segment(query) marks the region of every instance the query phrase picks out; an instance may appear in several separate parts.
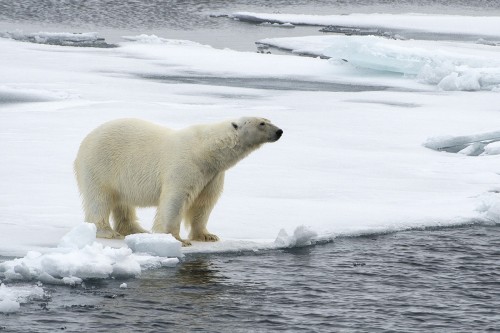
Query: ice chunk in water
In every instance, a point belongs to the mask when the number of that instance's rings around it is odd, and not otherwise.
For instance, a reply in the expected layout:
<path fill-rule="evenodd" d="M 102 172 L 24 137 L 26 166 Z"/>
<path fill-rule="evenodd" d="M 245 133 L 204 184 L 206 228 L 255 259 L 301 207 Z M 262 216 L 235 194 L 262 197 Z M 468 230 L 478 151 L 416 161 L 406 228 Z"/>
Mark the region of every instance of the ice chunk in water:
<path fill-rule="evenodd" d="M 142 234 L 137 234 L 129 235 L 125 237 L 125 241 L 129 248 L 134 252 L 146 253 L 163 257 L 182 257 L 181 248 L 182 244 L 171 235 L 169 234 L 150 234 L 144 233 Z"/>
<path fill-rule="evenodd" d="M 0 313 L 10 313 L 18 311 L 21 303 L 27 303 L 31 300 L 37 299 L 41 299 L 46 295 L 42 287 L 36 286 L 13 286 L 9 287 L 2 283 L 0 286 Z"/>
<path fill-rule="evenodd" d="M 2 299 L 4 300 L 0 300 L 0 313 L 8 313 L 17 312 L 20 308 L 20 304 L 16 301 L 9 299 Z"/>

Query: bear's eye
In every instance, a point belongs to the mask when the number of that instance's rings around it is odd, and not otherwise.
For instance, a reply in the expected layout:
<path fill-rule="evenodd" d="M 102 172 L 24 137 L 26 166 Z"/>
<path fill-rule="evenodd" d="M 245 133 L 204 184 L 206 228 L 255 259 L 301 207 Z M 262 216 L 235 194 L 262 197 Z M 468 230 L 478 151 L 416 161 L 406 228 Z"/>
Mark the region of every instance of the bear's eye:
<path fill-rule="evenodd" d="M 262 122 L 258 125 L 262 126 L 265 126 L 265 122 Z"/>

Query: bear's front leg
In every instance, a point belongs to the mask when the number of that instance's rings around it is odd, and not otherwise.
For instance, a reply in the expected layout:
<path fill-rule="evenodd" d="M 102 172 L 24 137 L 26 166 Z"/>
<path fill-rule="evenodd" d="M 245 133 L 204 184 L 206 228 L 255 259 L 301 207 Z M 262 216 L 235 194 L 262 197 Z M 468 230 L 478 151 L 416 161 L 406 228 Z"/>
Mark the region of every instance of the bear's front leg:
<path fill-rule="evenodd" d="M 191 241 L 180 238 L 180 226 L 182 219 L 182 214 L 186 201 L 186 197 L 185 195 L 162 193 L 156 214 L 152 230 L 155 233 L 170 233 L 175 238 L 181 242 L 183 246 L 191 246 Z"/>
<path fill-rule="evenodd" d="M 199 194 L 197 198 L 192 203 L 186 213 L 186 222 L 191 228 L 189 238 L 195 241 L 210 242 L 214 242 L 219 240 L 218 236 L 209 232 L 207 229 L 207 225 L 209 217 L 223 189 L 224 181 L 224 172 L 221 172 L 214 177 Z"/>

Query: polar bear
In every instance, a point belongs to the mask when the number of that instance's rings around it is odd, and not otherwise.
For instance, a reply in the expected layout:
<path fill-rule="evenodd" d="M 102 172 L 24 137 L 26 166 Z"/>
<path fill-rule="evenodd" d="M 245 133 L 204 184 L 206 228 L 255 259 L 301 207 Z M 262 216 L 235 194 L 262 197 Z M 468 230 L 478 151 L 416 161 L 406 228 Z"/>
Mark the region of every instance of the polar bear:
<path fill-rule="evenodd" d="M 219 237 L 208 232 L 207 227 L 208 218 L 223 189 L 225 171 L 265 143 L 277 141 L 284 132 L 265 118 L 244 117 L 237 120 L 197 125 L 180 130 L 174 130 L 139 119 L 121 119 L 108 122 L 90 132 L 81 143 L 74 165 L 74 169 L 78 185 L 82 198 L 86 221 L 97 225 L 97 236 L 103 238 L 120 238 L 130 234 L 147 232 L 137 222 L 135 207 L 157 207 L 153 228 L 154 233 L 170 233 L 185 246 L 191 245 L 189 240 L 180 238 L 180 227 L 182 219 L 190 230 L 189 239 L 198 241 L 217 241 Z M 109 219 L 111 213 L 114 221 L 114 229 L 110 227 Z"/>

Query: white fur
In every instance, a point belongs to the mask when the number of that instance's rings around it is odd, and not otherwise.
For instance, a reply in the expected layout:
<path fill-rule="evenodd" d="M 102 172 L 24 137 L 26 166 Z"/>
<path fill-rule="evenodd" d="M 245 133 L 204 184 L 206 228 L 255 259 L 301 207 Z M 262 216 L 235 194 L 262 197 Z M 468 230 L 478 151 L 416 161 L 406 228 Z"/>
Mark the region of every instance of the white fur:
<path fill-rule="evenodd" d="M 105 123 L 91 132 L 82 142 L 74 166 L 79 189 L 82 195 L 86 221 L 96 224 L 99 237 L 109 238 L 122 237 L 128 234 L 146 232 L 138 223 L 135 213 L 135 207 L 158 206 L 153 227 L 154 232 L 170 233 L 185 245 L 190 245 L 189 241 L 180 239 L 180 225 L 183 218 L 190 231 L 189 239 L 204 241 L 217 241 L 218 237 L 208 232 L 206 228 L 209 216 L 223 189 L 224 172 L 265 142 L 274 142 L 280 138 L 282 131 L 265 119 L 259 118 L 242 118 L 235 121 L 225 121 L 220 123 L 197 125 L 176 131 L 138 119 L 122 119 Z M 109 218 L 112 212 L 114 223 L 114 230 L 110 227 Z"/>

